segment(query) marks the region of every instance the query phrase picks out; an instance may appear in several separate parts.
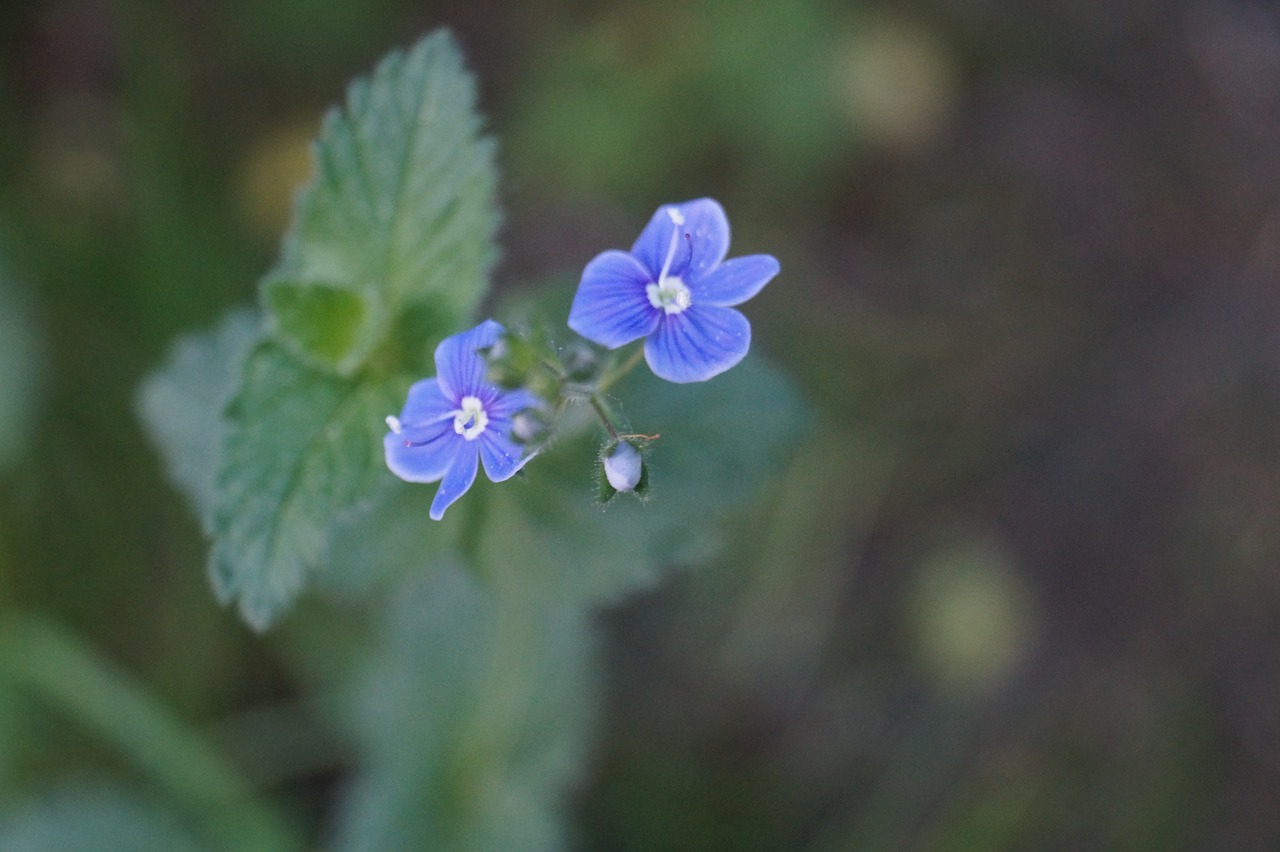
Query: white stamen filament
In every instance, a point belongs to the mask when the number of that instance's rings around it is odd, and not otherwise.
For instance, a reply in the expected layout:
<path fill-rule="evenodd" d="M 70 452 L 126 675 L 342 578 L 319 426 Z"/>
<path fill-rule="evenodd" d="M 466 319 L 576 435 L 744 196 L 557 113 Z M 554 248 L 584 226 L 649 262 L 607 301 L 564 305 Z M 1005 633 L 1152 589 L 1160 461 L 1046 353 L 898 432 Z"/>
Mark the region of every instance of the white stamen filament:
<path fill-rule="evenodd" d="M 668 277 L 669 272 L 679 245 L 685 218 L 676 208 L 667 208 L 667 213 L 673 224 L 673 228 L 668 251 L 657 282 L 646 285 L 646 292 L 650 303 L 654 308 L 663 310 L 666 314 L 678 314 L 691 305 L 691 293 L 689 289 L 679 277 Z"/>
<path fill-rule="evenodd" d="M 684 218 L 676 208 L 668 208 L 668 214 L 674 225 L 667 255 L 659 276 L 659 281 L 666 279 L 675 255 L 681 235 L 681 228 L 684 223 Z"/>
<path fill-rule="evenodd" d="M 393 415 L 388 415 L 385 421 L 391 432 L 398 435 L 402 433 L 402 425 L 399 419 Z"/>
<path fill-rule="evenodd" d="M 489 419 L 480 399 L 474 396 L 465 396 L 461 402 L 460 408 L 454 413 L 454 428 L 456 433 L 462 435 L 467 442 L 478 438 L 486 429 Z"/>

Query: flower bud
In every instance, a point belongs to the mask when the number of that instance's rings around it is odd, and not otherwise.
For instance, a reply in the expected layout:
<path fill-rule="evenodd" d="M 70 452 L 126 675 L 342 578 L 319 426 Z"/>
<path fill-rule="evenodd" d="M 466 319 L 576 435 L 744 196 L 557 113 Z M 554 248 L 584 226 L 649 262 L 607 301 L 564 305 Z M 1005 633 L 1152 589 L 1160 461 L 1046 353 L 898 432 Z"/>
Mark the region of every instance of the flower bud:
<path fill-rule="evenodd" d="M 508 391 L 526 385 L 530 376 L 536 369 L 540 356 L 539 341 L 530 337 L 520 337 L 507 332 L 483 352 L 486 361 L 488 380 Z"/>
<path fill-rule="evenodd" d="M 549 430 L 549 422 L 545 412 L 537 408 L 526 408 L 516 413 L 511 422 L 511 438 L 518 443 L 526 445 L 538 443 L 547 437 Z"/>
<path fill-rule="evenodd" d="M 599 359 L 595 351 L 586 344 L 580 341 L 576 341 L 567 345 L 562 352 L 561 356 L 566 376 L 570 381 L 579 382 L 588 382 L 594 379 L 599 365 Z"/>
<path fill-rule="evenodd" d="M 640 483 L 643 471 L 643 460 L 638 450 L 631 443 L 621 442 L 603 459 L 604 472 L 610 486 L 618 492 L 630 492 Z"/>

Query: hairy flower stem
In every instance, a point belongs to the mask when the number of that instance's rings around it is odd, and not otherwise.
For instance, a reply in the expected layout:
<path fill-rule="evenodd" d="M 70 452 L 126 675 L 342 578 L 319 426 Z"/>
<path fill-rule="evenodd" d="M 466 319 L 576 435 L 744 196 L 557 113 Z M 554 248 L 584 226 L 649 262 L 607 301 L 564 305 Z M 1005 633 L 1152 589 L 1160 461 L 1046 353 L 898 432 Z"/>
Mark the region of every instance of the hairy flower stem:
<path fill-rule="evenodd" d="M 593 383 L 580 384 L 570 381 L 566 370 L 558 360 L 544 358 L 539 365 L 551 374 L 561 387 L 556 409 L 557 416 L 562 410 L 569 399 L 586 399 L 610 438 L 615 442 L 622 439 L 613 422 L 604 398 L 605 392 L 634 369 L 644 358 L 644 347 L 637 347 L 623 362 L 607 370 Z"/>
<path fill-rule="evenodd" d="M 590 403 L 609 436 L 615 442 L 620 440 L 620 436 L 612 422 L 607 409 L 603 401 L 602 396 L 610 387 L 629 373 L 643 360 L 644 350 L 642 346 L 636 348 L 625 361 L 604 373 L 595 384 L 589 396 Z"/>
<path fill-rule="evenodd" d="M 603 402 L 597 393 L 592 393 L 589 398 L 590 404 L 612 440 L 619 441 L 619 435 L 616 429 L 613 425 Z"/>

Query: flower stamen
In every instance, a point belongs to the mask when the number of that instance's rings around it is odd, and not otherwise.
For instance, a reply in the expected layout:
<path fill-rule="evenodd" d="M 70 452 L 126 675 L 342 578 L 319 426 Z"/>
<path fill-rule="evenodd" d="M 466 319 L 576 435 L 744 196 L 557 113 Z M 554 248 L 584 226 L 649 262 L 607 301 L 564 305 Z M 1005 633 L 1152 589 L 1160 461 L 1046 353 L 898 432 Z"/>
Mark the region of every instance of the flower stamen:
<path fill-rule="evenodd" d="M 484 432 L 488 425 L 489 419 L 482 402 L 478 397 L 469 395 L 462 399 L 460 407 L 454 414 L 454 431 L 468 441 L 475 440 Z"/>
<path fill-rule="evenodd" d="M 646 293 L 652 307 L 663 310 L 667 314 L 678 314 L 688 308 L 692 302 L 691 292 L 681 279 L 674 277 L 660 279 L 659 283 L 646 285 Z"/>
<path fill-rule="evenodd" d="M 673 224 L 673 228 L 667 254 L 656 283 L 651 283 L 646 286 L 646 291 L 650 305 L 669 314 L 678 314 L 691 305 L 691 291 L 678 276 L 668 276 L 682 235 L 681 229 L 685 222 L 684 216 L 676 208 L 668 208 L 667 213 Z M 684 233 L 684 237 L 692 252 L 692 240 L 690 234 Z"/>
<path fill-rule="evenodd" d="M 682 214 L 674 208 L 668 208 L 667 212 L 673 223 L 673 229 L 667 254 L 659 275 L 660 281 L 666 278 L 673 262 L 681 233 L 681 228 L 684 224 L 685 220 Z"/>

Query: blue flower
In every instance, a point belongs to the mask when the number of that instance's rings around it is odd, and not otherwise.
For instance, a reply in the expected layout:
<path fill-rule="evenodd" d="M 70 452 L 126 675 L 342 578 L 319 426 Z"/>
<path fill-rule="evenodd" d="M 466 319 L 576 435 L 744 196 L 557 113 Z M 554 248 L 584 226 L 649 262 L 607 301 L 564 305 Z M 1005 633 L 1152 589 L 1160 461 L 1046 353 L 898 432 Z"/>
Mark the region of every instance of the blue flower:
<path fill-rule="evenodd" d="M 655 375 L 673 382 L 683 383 L 707 380 L 739 363 L 750 348 L 751 329 L 746 317 L 732 308 L 756 295 L 779 271 L 779 262 L 771 255 L 751 255 L 724 261 L 729 245 L 729 225 L 721 205 L 710 198 L 659 207 L 629 253 L 611 249 L 598 255 L 585 267 L 569 316 L 568 326 L 583 336 L 611 349 L 645 337 L 645 358 Z"/>
<path fill-rule="evenodd" d="M 391 471 L 408 482 L 441 482 L 430 508 L 430 518 L 440 521 L 446 509 L 473 485 L 481 459 L 488 478 L 496 483 L 509 479 L 534 455 L 511 440 L 512 417 L 523 410 L 542 406 L 538 397 L 524 389 L 507 391 L 488 381 L 486 359 L 477 351 L 494 345 L 503 333 L 503 327 L 491 319 L 470 330 L 443 340 L 435 350 L 436 376 L 413 384 L 400 417 L 388 416 L 389 433 L 384 438 L 386 462 Z"/>

